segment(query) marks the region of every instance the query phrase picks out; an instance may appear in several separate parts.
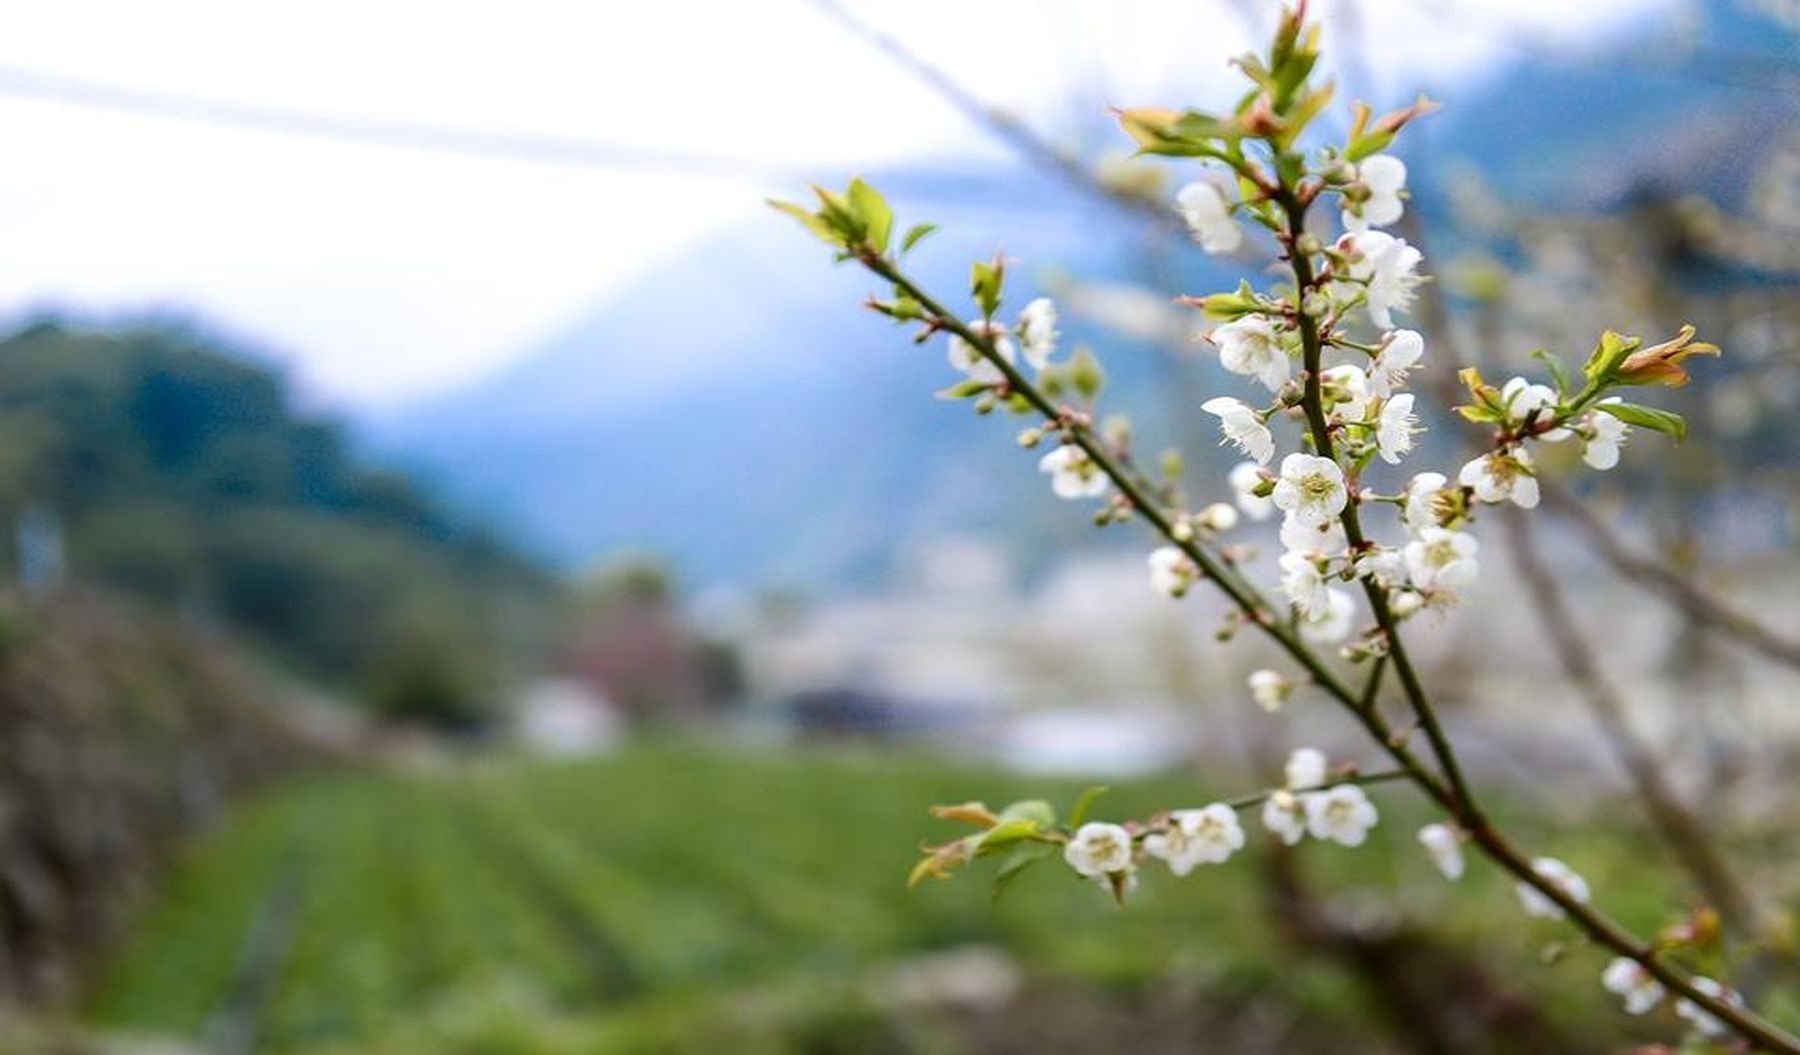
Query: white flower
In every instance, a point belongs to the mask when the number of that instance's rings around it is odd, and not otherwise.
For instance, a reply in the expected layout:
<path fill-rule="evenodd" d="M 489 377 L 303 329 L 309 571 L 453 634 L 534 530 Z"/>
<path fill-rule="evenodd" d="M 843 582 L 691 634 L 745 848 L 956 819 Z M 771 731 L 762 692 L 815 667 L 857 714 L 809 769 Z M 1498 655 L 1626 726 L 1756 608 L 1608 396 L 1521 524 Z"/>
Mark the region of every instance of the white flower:
<path fill-rule="evenodd" d="M 1327 590 L 1327 600 L 1323 614 L 1303 617 L 1300 621 L 1298 629 L 1303 640 L 1317 644 L 1336 644 L 1346 639 L 1352 631 L 1355 612 L 1354 600 L 1344 591 L 1333 588 Z"/>
<path fill-rule="evenodd" d="M 1166 861 L 1174 875 L 1185 876 L 1199 863 L 1223 863 L 1244 845 L 1245 837 L 1235 810 L 1223 803 L 1214 803 L 1200 809 L 1178 810 L 1170 813 L 1168 829 L 1147 836 L 1144 842 L 1145 852 Z"/>
<path fill-rule="evenodd" d="M 1173 598 L 1183 597 L 1199 575 L 1199 569 L 1189 557 L 1175 546 L 1163 546 L 1152 551 L 1148 558 L 1152 588 L 1159 592 Z"/>
<path fill-rule="evenodd" d="M 1256 490 L 1263 480 L 1263 474 L 1257 462 L 1241 462 L 1231 470 L 1228 477 L 1229 483 L 1235 494 L 1236 505 L 1245 515 L 1256 521 L 1266 520 L 1275 511 L 1273 503 L 1268 497 L 1256 494 Z"/>
<path fill-rule="evenodd" d="M 1092 498 L 1104 493 L 1108 485 L 1108 478 L 1080 446 L 1065 444 L 1043 455 L 1039 462 L 1040 471 L 1051 475 L 1053 492 L 1059 497 L 1066 499 Z"/>
<path fill-rule="evenodd" d="M 1419 611 L 1425 606 L 1425 600 L 1421 594 L 1411 590 L 1397 590 L 1389 597 L 1389 606 L 1391 614 L 1397 619 L 1407 619 Z"/>
<path fill-rule="evenodd" d="M 1609 413 L 1599 411 L 1589 416 L 1588 425 L 1593 435 L 1587 439 L 1583 455 L 1585 463 L 1597 470 L 1606 470 L 1618 465 L 1620 450 L 1630 430 L 1629 425 Z M 1601 402 L 1612 403 L 1620 401 L 1616 396 Z"/>
<path fill-rule="evenodd" d="M 1273 435 L 1254 410 L 1242 401 L 1232 397 L 1216 397 L 1202 404 L 1201 410 L 1221 417 L 1220 429 L 1226 440 L 1261 464 L 1265 464 L 1272 458 L 1274 451 Z"/>
<path fill-rule="evenodd" d="M 1216 254 L 1234 252 L 1243 242 L 1243 231 L 1230 214 L 1230 205 L 1221 189 L 1211 182 L 1198 181 L 1184 185 L 1176 194 L 1176 208 L 1183 218 L 1193 238 L 1198 241 L 1206 252 Z"/>
<path fill-rule="evenodd" d="M 1709 1038 L 1723 1037 L 1730 1034 L 1731 1028 L 1716 1016 L 1688 1000 L 1682 999 L 1675 1003 L 1676 1013 L 1691 1024 L 1696 1031 Z M 1733 1007 L 1743 1007 L 1742 997 L 1713 979 L 1697 975 L 1692 980 L 1694 986 L 1704 993 Z"/>
<path fill-rule="evenodd" d="M 1405 583 L 1408 577 L 1406 561 L 1402 550 L 1376 546 L 1356 559 L 1354 569 L 1359 577 L 1371 580 L 1388 589 Z"/>
<path fill-rule="evenodd" d="M 1053 354 L 1059 333 L 1056 329 L 1058 317 L 1054 303 L 1049 298 L 1037 298 L 1030 302 L 1020 314 L 1018 326 L 1019 338 L 1026 358 L 1037 370 L 1044 368 Z"/>
<path fill-rule="evenodd" d="M 1540 876 L 1559 888 L 1573 900 L 1584 904 L 1589 900 L 1590 892 L 1587 882 L 1564 863 L 1554 858 L 1540 857 L 1531 862 L 1533 870 Z M 1530 916 L 1551 919 L 1561 919 L 1565 917 L 1563 908 L 1531 885 L 1521 881 L 1515 887 L 1523 909 Z"/>
<path fill-rule="evenodd" d="M 1605 988 L 1623 999 L 1625 1010 L 1631 1015 L 1643 1015 L 1659 1005 L 1665 992 L 1663 987 L 1641 964 L 1627 957 L 1617 957 L 1611 961 L 1603 971 L 1602 981 Z"/>
<path fill-rule="evenodd" d="M 1322 370 L 1320 378 L 1326 413 L 1334 420 L 1360 424 L 1367 418 L 1370 399 L 1370 390 L 1366 373 L 1359 367 L 1347 364 Z"/>
<path fill-rule="evenodd" d="M 1370 318 L 1379 329 L 1392 328 L 1392 311 L 1408 309 L 1415 294 L 1415 287 L 1423 280 L 1415 273 L 1423 255 L 1404 241 L 1380 231 L 1363 231 L 1346 234 L 1339 242 L 1339 248 L 1357 258 L 1349 266 L 1349 278 L 1366 284 L 1366 299 Z"/>
<path fill-rule="evenodd" d="M 993 384 L 1003 381 L 1004 376 L 1000 368 L 980 353 L 974 346 L 953 333 L 949 336 L 948 359 L 950 364 L 973 380 Z M 968 324 L 968 328 L 976 334 L 988 338 L 1001 358 L 1010 363 L 1016 360 L 1016 348 L 1002 325 L 985 319 L 973 319 Z"/>
<path fill-rule="evenodd" d="M 1268 669 L 1260 669 L 1251 673 L 1248 678 L 1248 683 L 1253 700 L 1264 710 L 1272 712 L 1279 710 L 1291 694 L 1294 687 L 1290 681 L 1278 672 Z"/>
<path fill-rule="evenodd" d="M 1328 615 L 1330 611 L 1329 588 L 1325 577 L 1312 557 L 1303 553 L 1287 552 L 1277 561 L 1283 573 L 1280 588 L 1303 619 Z"/>
<path fill-rule="evenodd" d="M 1502 406 L 1506 409 L 1509 420 L 1519 423 L 1536 411 L 1540 420 L 1553 420 L 1560 400 L 1555 390 L 1546 385 L 1530 383 L 1522 377 L 1513 377 L 1504 384 L 1501 390 Z M 1544 441 L 1555 442 L 1568 438 L 1571 434 L 1568 429 L 1558 428 L 1537 434 L 1536 438 Z"/>
<path fill-rule="evenodd" d="M 1271 496 L 1275 506 L 1304 524 L 1319 526 L 1336 517 L 1346 507 L 1348 496 L 1341 468 L 1332 459 L 1300 453 L 1291 453 L 1282 460 L 1278 479 Z"/>
<path fill-rule="evenodd" d="M 1304 837 L 1306 829 L 1304 818 L 1302 798 L 1285 791 L 1277 790 L 1265 800 L 1261 814 L 1261 821 L 1266 829 L 1280 838 L 1285 845 L 1294 846 Z"/>
<path fill-rule="evenodd" d="M 1377 154 L 1366 159 L 1356 166 L 1356 181 L 1364 185 L 1370 193 L 1366 199 L 1345 209 L 1342 218 L 1346 231 L 1361 231 L 1373 227 L 1385 227 L 1400 220 L 1404 210 L 1401 194 L 1405 187 L 1407 172 L 1404 163 L 1391 155 Z"/>
<path fill-rule="evenodd" d="M 1302 747 L 1292 752 L 1284 767 L 1285 788 L 1294 791 L 1320 787 L 1326 782 L 1328 766 L 1327 756 L 1316 748 Z"/>
<path fill-rule="evenodd" d="M 1384 345 L 1372 363 L 1368 374 L 1369 392 L 1377 397 L 1386 398 L 1405 386 L 1407 374 L 1420 362 L 1424 349 L 1423 337 L 1416 331 L 1401 329 L 1388 334 Z"/>
<path fill-rule="evenodd" d="M 1478 457 L 1463 466 L 1458 477 L 1460 483 L 1473 489 L 1476 499 L 1489 503 L 1498 503 L 1509 499 L 1520 508 L 1534 508 L 1539 502 L 1539 485 L 1533 474 L 1532 460 L 1525 448 L 1519 447 Z"/>
<path fill-rule="evenodd" d="M 1461 848 L 1461 839 L 1456 830 L 1447 824 L 1433 823 L 1422 827 L 1417 834 L 1417 839 L 1432 859 L 1435 866 L 1446 879 L 1453 882 L 1459 879 L 1464 871 L 1464 860 Z"/>
<path fill-rule="evenodd" d="M 1116 824 L 1096 822 L 1082 824 L 1064 850 L 1065 861 L 1079 874 L 1090 877 L 1126 871 L 1131 868 L 1133 852 L 1131 836 L 1124 828 Z"/>
<path fill-rule="evenodd" d="M 1309 554 L 1315 557 L 1329 558 L 1348 554 L 1348 542 L 1342 523 L 1334 519 L 1322 524 L 1309 524 L 1289 515 L 1284 518 L 1279 531 L 1279 540 L 1284 549 L 1291 552 Z"/>
<path fill-rule="evenodd" d="M 1228 503 L 1212 503 L 1201 510 L 1194 518 L 1194 523 L 1202 529 L 1210 533 L 1219 534 L 1232 530 L 1239 522 L 1239 514 L 1237 509 Z"/>
<path fill-rule="evenodd" d="M 1416 539 L 1405 546 L 1404 555 L 1409 575 L 1413 584 L 1422 591 L 1441 589 L 1455 591 L 1473 583 L 1478 575 L 1477 553 L 1479 548 L 1477 540 L 1467 533 L 1429 526 Z"/>
<path fill-rule="evenodd" d="M 1272 392 L 1279 390 L 1289 377 L 1291 362 L 1281 343 L 1274 321 L 1265 316 L 1248 314 L 1242 318 L 1219 326 L 1212 331 L 1209 339 L 1218 347 L 1221 366 L 1235 374 L 1254 377 Z"/>
<path fill-rule="evenodd" d="M 1353 784 L 1340 784 L 1327 790 L 1305 796 L 1304 803 L 1308 831 L 1314 838 L 1332 841 L 1348 847 L 1359 846 L 1366 840 L 1367 831 L 1378 823 L 1378 812 L 1361 787 Z"/>
<path fill-rule="evenodd" d="M 1409 482 L 1406 490 L 1403 518 L 1408 528 L 1415 533 L 1440 524 L 1436 505 L 1448 482 L 1442 474 L 1434 472 L 1416 474 Z"/>
<path fill-rule="evenodd" d="M 1377 450 L 1382 460 L 1390 464 L 1398 464 L 1402 457 L 1412 449 L 1415 436 L 1420 429 L 1418 422 L 1412 411 L 1415 397 L 1410 392 L 1391 397 L 1382 406 L 1376 428 Z"/>

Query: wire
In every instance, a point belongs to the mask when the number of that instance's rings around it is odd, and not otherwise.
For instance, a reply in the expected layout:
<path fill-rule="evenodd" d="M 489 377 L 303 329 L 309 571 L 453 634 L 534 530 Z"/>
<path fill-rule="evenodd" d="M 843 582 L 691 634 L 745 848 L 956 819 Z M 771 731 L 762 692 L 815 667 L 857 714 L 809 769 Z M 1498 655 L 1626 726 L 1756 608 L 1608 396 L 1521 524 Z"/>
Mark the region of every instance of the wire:
<path fill-rule="evenodd" d="M 226 127 L 247 131 L 339 141 L 377 147 L 438 153 L 485 159 L 592 168 L 652 168 L 785 179 L 790 173 L 778 167 L 740 159 L 616 146 L 577 139 L 339 116 L 241 104 L 132 88 L 13 67 L 0 67 L 0 95 L 130 114 Z"/>

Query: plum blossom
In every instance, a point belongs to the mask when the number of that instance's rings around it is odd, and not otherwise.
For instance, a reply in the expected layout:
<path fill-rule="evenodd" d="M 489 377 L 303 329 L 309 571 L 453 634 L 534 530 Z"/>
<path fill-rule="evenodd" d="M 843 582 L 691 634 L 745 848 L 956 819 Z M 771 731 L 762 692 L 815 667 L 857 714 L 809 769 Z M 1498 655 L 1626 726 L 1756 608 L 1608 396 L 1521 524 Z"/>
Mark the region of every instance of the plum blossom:
<path fill-rule="evenodd" d="M 1193 517 L 1193 523 L 1203 530 L 1215 534 L 1222 534 L 1235 528 L 1239 522 L 1239 512 L 1234 506 L 1222 502 L 1209 504 Z"/>
<path fill-rule="evenodd" d="M 1283 459 L 1278 480 L 1271 495 L 1274 505 L 1304 525 L 1319 526 L 1336 517 L 1346 507 L 1348 495 L 1342 470 L 1332 459 L 1300 453 L 1291 453 Z"/>
<path fill-rule="evenodd" d="M 1189 557 L 1175 546 L 1162 546 L 1152 551 L 1148 558 L 1152 588 L 1172 598 L 1182 598 L 1199 576 L 1199 569 Z"/>
<path fill-rule="evenodd" d="M 1599 411 L 1589 416 L 1588 425 L 1592 434 L 1586 441 L 1583 458 L 1587 465 L 1597 470 L 1606 470 L 1615 467 L 1619 460 L 1621 447 L 1630 431 L 1630 426 L 1620 419 L 1607 412 Z M 1603 404 L 1621 402 L 1616 396 L 1602 401 Z"/>
<path fill-rule="evenodd" d="M 1418 841 L 1425 849 L 1440 873 L 1449 881 L 1457 881 L 1464 872 L 1465 863 L 1461 848 L 1461 838 L 1457 831 L 1447 824 L 1434 823 L 1423 826 L 1417 834 Z"/>
<path fill-rule="evenodd" d="M 1424 607 L 1426 602 L 1423 596 L 1416 591 L 1408 590 L 1398 590 L 1393 593 L 1389 599 L 1389 605 L 1390 613 L 1397 619 L 1405 619 L 1414 615 Z"/>
<path fill-rule="evenodd" d="M 1404 556 L 1411 582 L 1422 591 L 1462 589 L 1473 583 L 1478 575 L 1477 553 L 1479 548 L 1477 540 L 1471 534 L 1437 527 L 1428 527 L 1404 547 Z"/>
<path fill-rule="evenodd" d="M 1621 997 L 1627 1014 L 1642 1015 L 1655 1008 L 1664 997 L 1664 987 L 1638 962 L 1626 957 L 1618 957 L 1609 962 L 1602 974 L 1602 983 L 1607 990 Z"/>
<path fill-rule="evenodd" d="M 1336 842 L 1347 847 L 1360 846 L 1366 839 L 1368 830 L 1378 823 L 1378 812 L 1361 787 L 1353 784 L 1340 784 L 1321 792 L 1315 792 L 1304 797 L 1307 829 L 1314 838 Z"/>
<path fill-rule="evenodd" d="M 1229 485 L 1233 490 L 1237 507 L 1246 516 L 1255 521 L 1265 520 L 1274 513 L 1275 508 L 1272 501 L 1265 495 L 1258 495 L 1256 491 L 1263 479 L 1261 468 L 1256 462 L 1247 461 L 1234 466 L 1228 476 Z"/>
<path fill-rule="evenodd" d="M 1089 455 L 1077 445 L 1065 444 L 1043 455 L 1039 462 L 1040 471 L 1051 475 L 1053 492 L 1060 498 L 1075 499 L 1097 497 L 1107 490 L 1108 479 Z"/>
<path fill-rule="evenodd" d="M 1405 494 L 1403 518 L 1407 527 L 1415 533 L 1440 524 L 1436 505 L 1448 482 L 1441 473 L 1425 472 L 1414 476 L 1408 483 Z"/>
<path fill-rule="evenodd" d="M 1304 553 L 1288 552 L 1277 561 L 1283 573 L 1280 588 L 1303 619 L 1328 615 L 1330 611 L 1330 596 L 1326 578 L 1315 559 Z"/>
<path fill-rule="evenodd" d="M 1253 377 L 1272 392 L 1279 390 L 1289 377 L 1291 362 L 1281 343 L 1279 333 L 1273 320 L 1263 315 L 1247 315 L 1242 318 L 1217 326 L 1208 337 L 1218 347 L 1221 366 L 1235 374 Z"/>
<path fill-rule="evenodd" d="M 1030 302 L 1020 313 L 1018 327 L 1019 339 L 1026 359 L 1034 367 L 1041 370 L 1046 366 L 1054 352 L 1059 333 L 1056 328 L 1058 316 L 1054 303 L 1049 298 L 1037 298 Z"/>
<path fill-rule="evenodd" d="M 1379 230 L 1347 233 L 1338 243 L 1338 248 L 1353 257 L 1349 270 L 1349 278 L 1366 285 L 1366 302 L 1370 318 L 1377 327 L 1385 330 L 1392 327 L 1392 312 L 1409 308 L 1421 279 L 1415 271 L 1423 259 L 1420 251 L 1401 240 Z"/>
<path fill-rule="evenodd" d="M 1285 845 L 1292 846 L 1298 844 L 1305 835 L 1306 827 L 1301 797 L 1284 790 L 1276 790 L 1265 800 L 1261 813 L 1261 820 L 1265 828 L 1280 839 Z"/>
<path fill-rule="evenodd" d="M 1380 398 L 1387 398 L 1404 387 L 1408 373 L 1418 364 L 1423 355 L 1424 345 L 1422 336 L 1414 330 L 1400 329 L 1389 333 L 1384 344 L 1372 363 L 1368 372 L 1369 393 Z"/>
<path fill-rule="evenodd" d="M 1225 442 L 1232 444 L 1259 463 L 1265 464 L 1272 458 L 1274 451 L 1273 435 L 1256 411 L 1240 400 L 1232 397 L 1216 397 L 1203 403 L 1201 409 L 1221 418 L 1220 426 Z"/>
<path fill-rule="evenodd" d="M 997 384 L 1004 380 L 1004 375 L 998 366 L 981 354 L 976 347 L 953 332 L 949 337 L 948 358 L 951 365 L 968 376 L 972 380 L 989 384 Z M 969 321 L 968 328 L 977 335 L 988 339 L 1000 357 L 1010 363 L 1016 360 L 1016 348 L 1003 325 L 987 319 L 974 319 Z"/>
<path fill-rule="evenodd" d="M 1276 671 L 1268 669 L 1260 669 L 1249 674 L 1248 683 L 1252 698 L 1256 704 L 1266 711 L 1273 712 L 1281 708 L 1293 691 L 1294 686 L 1288 679 Z"/>
<path fill-rule="evenodd" d="M 1316 558 L 1330 558 L 1348 554 L 1348 543 L 1342 523 L 1335 519 L 1322 524 L 1307 524 L 1290 515 L 1283 519 L 1279 532 L 1279 540 L 1284 549 L 1290 552 L 1308 554 Z"/>
<path fill-rule="evenodd" d="M 1355 572 L 1359 577 L 1372 580 L 1383 587 L 1391 589 L 1407 582 L 1408 570 L 1403 550 L 1376 546 L 1357 558 L 1354 565 Z"/>
<path fill-rule="evenodd" d="M 1166 861 L 1174 875 L 1185 876 L 1199 863 L 1223 863 L 1245 844 L 1245 836 L 1235 811 L 1224 803 L 1214 803 L 1200 809 L 1177 810 L 1170 813 L 1168 829 L 1147 835 L 1143 846 L 1148 854 Z"/>
<path fill-rule="evenodd" d="M 1328 590 L 1323 613 L 1301 617 L 1298 628 L 1302 640 L 1317 644 L 1336 644 L 1348 638 L 1352 630 L 1355 611 L 1354 601 L 1349 594 L 1342 590 L 1332 588 Z"/>
<path fill-rule="evenodd" d="M 1215 183 L 1196 181 L 1184 185 L 1176 194 L 1176 207 L 1192 236 L 1208 254 L 1230 253 L 1239 248 L 1243 240 L 1243 231 L 1231 215 L 1230 205 L 1223 192 Z"/>
<path fill-rule="evenodd" d="M 1131 868 L 1133 855 L 1132 840 L 1126 829 L 1116 824 L 1090 821 L 1079 828 L 1066 846 L 1064 853 L 1065 861 L 1080 875 L 1094 877 L 1126 871 Z"/>
<path fill-rule="evenodd" d="M 1292 751 L 1284 767 L 1285 788 L 1295 791 L 1320 787 L 1326 782 L 1328 767 L 1328 757 L 1321 751 L 1307 746 Z"/>
<path fill-rule="evenodd" d="M 1683 1018 L 1699 1033 L 1711 1039 L 1730 1035 L 1731 1028 L 1715 1015 L 1686 999 L 1676 1000 L 1675 1009 L 1677 1015 Z M 1740 995 L 1713 979 L 1703 976 L 1697 976 L 1692 979 L 1694 987 L 1704 993 L 1733 1007 L 1743 1007 L 1743 1001 Z"/>
<path fill-rule="evenodd" d="M 1555 390 L 1546 385 L 1531 383 L 1522 377 L 1512 377 L 1501 388 L 1501 400 L 1510 421 L 1521 422 L 1533 413 L 1546 420 L 1553 418 L 1560 402 Z M 1571 433 L 1565 428 L 1556 428 L 1536 435 L 1540 440 L 1555 442 L 1568 438 Z"/>
<path fill-rule="evenodd" d="M 1573 900 L 1584 904 L 1589 900 L 1590 892 L 1587 882 L 1563 862 L 1555 858 L 1541 857 L 1531 861 L 1533 870 L 1540 876 L 1559 888 Z M 1515 887 L 1523 909 L 1530 916 L 1549 919 L 1563 919 L 1566 914 L 1563 908 L 1530 884 L 1521 881 Z"/>
<path fill-rule="evenodd" d="M 1382 406 L 1376 428 L 1377 449 L 1381 459 L 1389 464 L 1398 464 L 1403 456 L 1413 448 L 1415 435 L 1421 430 L 1418 421 L 1413 413 L 1414 397 L 1410 392 L 1389 398 Z"/>
<path fill-rule="evenodd" d="M 1342 422 L 1361 423 L 1367 418 L 1371 393 L 1366 373 L 1355 365 L 1346 364 L 1321 371 L 1320 377 L 1325 413 L 1333 419 Z"/>
<path fill-rule="evenodd" d="M 1529 453 L 1521 446 L 1481 456 L 1465 464 L 1459 473 L 1458 479 L 1461 484 L 1473 489 L 1475 497 L 1482 502 L 1495 503 L 1510 500 L 1519 507 L 1529 509 L 1538 505 L 1540 494 Z"/>
<path fill-rule="evenodd" d="M 1400 220 L 1404 210 L 1401 194 L 1405 187 L 1407 171 L 1403 162 L 1391 155 L 1377 154 L 1366 159 L 1355 167 L 1355 179 L 1369 190 L 1368 197 L 1360 203 L 1349 203 L 1343 212 L 1342 221 L 1347 231 L 1364 231 L 1371 227 L 1385 227 Z"/>

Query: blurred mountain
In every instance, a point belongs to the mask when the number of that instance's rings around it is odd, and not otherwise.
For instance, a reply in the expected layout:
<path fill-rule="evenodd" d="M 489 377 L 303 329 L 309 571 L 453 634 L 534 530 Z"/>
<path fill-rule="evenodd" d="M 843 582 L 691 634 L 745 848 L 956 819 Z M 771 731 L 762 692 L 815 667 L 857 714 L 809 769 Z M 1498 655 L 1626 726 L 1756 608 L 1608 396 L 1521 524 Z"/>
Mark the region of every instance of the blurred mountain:
<path fill-rule="evenodd" d="M 409 480 L 354 458 L 339 426 L 297 413 L 282 377 L 233 344 L 180 325 L 160 323 L 100 329 L 42 320 L 0 341 L 0 521 L 16 529 L 17 545 L 0 548 L 0 566 L 34 589 L 49 590 L 65 579 L 111 586 L 180 610 L 196 623 L 228 628 L 291 670 L 339 687 L 369 684 L 384 675 L 383 664 L 430 644 L 460 664 L 497 657 L 505 649 L 495 626 L 521 624 L 502 615 L 512 608 L 541 608 L 554 589 L 542 570 L 423 495 Z"/>
<path fill-rule="evenodd" d="M 576 567 L 623 548 L 662 555 L 698 584 L 868 585 L 896 575 L 907 540 L 986 531 L 1039 555 L 1094 536 L 1084 517 L 1056 509 L 1005 425 L 927 397 L 954 380 L 939 342 L 918 348 L 857 304 L 874 286 L 852 267 L 830 268 L 826 250 L 774 214 L 696 247 L 681 260 L 653 271 L 572 322 L 562 334 L 496 377 L 367 425 L 368 442 L 433 478 L 447 493 L 515 531 L 557 565 Z M 1736 198 L 1747 180 L 1744 153 L 1793 127 L 1793 36 L 1747 5 L 1721 3 L 1679 39 L 1631 40 L 1596 57 L 1525 54 L 1510 71 L 1433 119 L 1415 150 L 1472 163 L 1502 197 L 1569 209 L 1614 206 L 1643 184 Z M 918 250 L 914 263 L 935 290 L 966 289 L 966 263 L 1001 247 L 1027 265 L 1007 297 L 1016 311 L 1051 265 L 1090 282 L 1126 279 L 1169 292 L 1208 288 L 1229 280 L 1227 271 L 1193 251 L 1170 251 L 1138 220 L 1075 193 L 1041 171 L 1022 168 L 959 173 L 912 171 L 870 174 L 895 202 L 903 223 L 929 217 L 945 229 Z M 1208 369 L 1066 320 L 1064 346 L 1103 339 L 1117 400 L 1140 417 L 1140 450 L 1177 438 L 1204 463 L 1225 464 L 1192 408 Z M 1417 187 L 1421 207 L 1435 212 L 1443 196 Z"/>

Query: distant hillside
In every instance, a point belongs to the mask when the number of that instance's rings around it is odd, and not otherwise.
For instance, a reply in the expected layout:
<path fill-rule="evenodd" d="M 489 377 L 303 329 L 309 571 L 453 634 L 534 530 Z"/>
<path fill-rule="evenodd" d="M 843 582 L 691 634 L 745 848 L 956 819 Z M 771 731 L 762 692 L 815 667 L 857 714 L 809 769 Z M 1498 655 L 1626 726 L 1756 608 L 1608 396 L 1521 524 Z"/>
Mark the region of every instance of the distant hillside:
<path fill-rule="evenodd" d="M 849 269 L 832 270 L 819 246 L 774 215 L 702 245 L 616 294 L 502 375 L 370 426 L 371 443 L 425 472 L 459 500 L 513 527 L 551 561 L 575 568 L 621 547 L 660 552 L 696 582 L 846 587 L 888 580 L 903 542 L 958 531 L 1014 533 L 1041 554 L 1095 534 L 1079 518 L 1058 512 L 1002 425 L 927 398 L 954 379 L 939 344 L 917 349 L 856 305 L 871 284 Z M 1476 161 L 1499 193 L 1515 202 L 1570 209 L 1615 206 L 1644 185 L 1734 199 L 1746 183 L 1744 154 L 1794 122 L 1791 95 L 1745 87 L 1744 77 L 1793 67 L 1792 36 L 1741 4 L 1713 2 L 1704 33 L 1675 56 L 1664 41 L 1629 40 L 1608 55 L 1527 57 L 1483 91 L 1453 100 L 1411 147 L 1434 161 L 1424 177 L 1456 158 Z M 1153 251 L 1139 223 L 1076 195 L 1038 169 L 990 167 L 978 173 L 870 173 L 908 219 L 930 218 L 945 228 L 916 255 L 929 285 L 954 294 L 966 287 L 966 262 L 1002 247 L 1032 270 L 1055 266 L 1088 280 L 1129 278 L 1170 292 L 1211 288 L 1228 274 L 1193 250 Z M 1209 441 L 1193 436 L 1196 398 L 1213 367 L 1173 360 L 1105 336 L 1119 406 L 1138 412 L 1147 451 L 1172 436 L 1166 422 L 1182 422 L 1184 446 L 1201 460 L 1224 461 Z M 1414 188 L 1428 213 L 1443 197 L 1428 183 Z M 1101 336 L 1071 323 L 1066 344 Z M 1027 281 L 1009 299 L 1014 310 L 1031 295 Z"/>
<path fill-rule="evenodd" d="M 43 321 L 0 342 L 0 514 L 8 540 L 18 525 L 34 558 L 7 544 L 0 566 L 27 577 L 51 574 L 59 542 L 65 576 L 121 588 L 181 610 L 196 621 L 230 627 L 299 673 L 350 688 L 381 678 L 384 664 L 425 645 L 467 660 L 472 678 L 478 656 L 489 665 L 504 650 L 497 629 L 509 608 L 543 600 L 551 590 L 546 576 L 491 537 L 427 499 L 407 479 L 353 459 L 336 424 L 299 415 L 280 376 L 213 339 L 177 327 L 157 325 L 102 331 Z"/>

